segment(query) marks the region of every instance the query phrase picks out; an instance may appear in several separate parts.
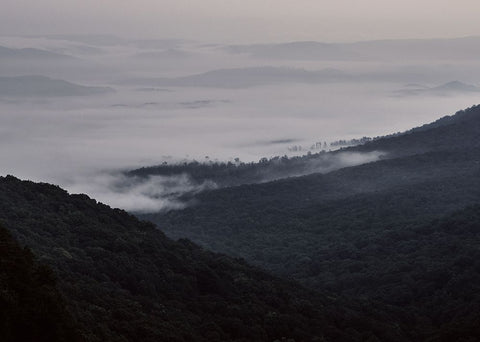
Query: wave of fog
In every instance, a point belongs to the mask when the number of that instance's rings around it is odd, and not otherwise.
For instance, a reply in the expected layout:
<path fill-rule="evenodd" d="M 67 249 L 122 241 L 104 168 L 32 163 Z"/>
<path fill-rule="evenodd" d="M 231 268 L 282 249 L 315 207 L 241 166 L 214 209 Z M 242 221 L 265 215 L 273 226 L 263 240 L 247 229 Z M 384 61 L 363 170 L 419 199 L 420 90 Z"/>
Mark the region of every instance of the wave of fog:
<path fill-rule="evenodd" d="M 116 92 L 99 95 L 63 98 L 43 97 L 0 97 L 0 175 L 12 174 L 22 178 L 56 183 L 73 192 L 84 192 L 115 206 L 136 210 L 178 206 L 177 197 L 165 197 L 166 179 L 152 179 L 145 183 L 132 183 L 127 188 L 118 187 L 122 180 L 114 171 L 182 160 L 228 160 L 257 161 L 261 158 L 288 154 L 291 143 L 308 147 L 318 141 L 331 141 L 381 135 L 409 129 L 478 103 L 478 94 L 471 92 L 457 92 L 450 96 L 391 96 L 408 83 L 417 83 L 431 88 L 456 80 L 475 85 L 480 82 L 479 62 L 464 59 L 456 61 L 443 60 L 416 61 L 403 56 L 398 60 L 369 61 L 271 59 L 256 59 L 250 55 L 229 53 L 222 45 L 203 45 L 195 42 L 171 41 L 134 41 L 101 37 L 97 39 L 74 39 L 70 37 L 0 37 L 0 45 L 17 49 L 30 47 L 73 56 L 73 60 L 60 63 L 0 60 L 0 76 L 42 75 L 83 85 L 113 87 Z M 146 77 L 161 78 L 182 77 L 224 68 L 251 68 L 261 66 L 312 70 L 337 69 L 347 74 L 363 75 L 361 81 L 349 82 L 347 78 L 340 82 L 311 84 L 303 83 L 301 78 L 283 80 L 280 84 L 273 81 L 255 87 L 231 89 L 225 88 L 119 85 L 117 81 Z M 200 185 L 190 184 L 187 177 L 176 180 L 179 188 L 193 191 Z M 346 156 L 343 164 L 348 166 L 357 156 Z"/>
<path fill-rule="evenodd" d="M 326 158 L 330 159 L 327 165 L 320 160 L 317 165 L 312 168 L 312 171 L 317 172 L 325 173 L 333 171 L 341 168 L 355 166 L 376 161 L 382 157 L 387 155 L 383 152 L 379 151 L 373 151 L 371 152 L 362 153 L 356 152 L 340 152 Z"/>
<path fill-rule="evenodd" d="M 270 168 L 266 168 L 263 170 L 260 169 L 256 172 L 263 175 L 259 179 L 250 183 L 255 183 L 268 182 L 289 177 L 297 177 L 316 173 L 320 173 L 324 174 L 343 168 L 355 166 L 380 160 L 383 157 L 388 157 L 387 153 L 379 151 L 363 152 L 365 153 L 355 152 L 337 152 L 331 153 L 316 154 L 314 158 L 307 158 L 296 164 L 299 164 L 291 170 L 290 168 L 284 171 L 282 169 L 281 159 L 276 162 L 273 162 Z"/>
<path fill-rule="evenodd" d="M 207 179 L 200 181 L 196 181 L 187 173 L 183 172 L 179 174 L 166 176 L 154 175 L 143 177 L 127 175 L 122 172 L 114 172 L 100 171 L 92 174 L 71 176 L 65 183 L 70 191 L 74 193 L 87 193 L 98 201 L 136 213 L 148 213 L 181 209 L 187 206 L 193 195 L 206 190 L 216 189 L 220 187 L 213 180 Z M 304 175 L 314 173 L 325 173 L 342 168 L 376 161 L 385 154 L 377 151 L 364 153 L 352 152 L 343 152 L 322 155 L 315 159 L 308 160 L 307 164 L 298 170 L 285 173 L 279 172 L 275 178 L 274 172 L 268 172 L 260 179 L 251 181 L 252 183 L 272 181 L 281 178 Z"/>
<path fill-rule="evenodd" d="M 183 209 L 186 205 L 186 200 L 181 200 L 186 196 L 191 196 L 205 190 L 217 188 L 213 182 L 207 181 L 198 184 L 191 179 L 187 174 L 183 174 L 172 176 L 150 176 L 146 178 L 132 177 L 128 177 L 121 173 L 114 173 L 100 172 L 92 174 L 74 177 L 68 187 L 70 192 L 77 193 L 86 193 L 101 202 L 136 213 L 147 213 L 168 210 Z"/>

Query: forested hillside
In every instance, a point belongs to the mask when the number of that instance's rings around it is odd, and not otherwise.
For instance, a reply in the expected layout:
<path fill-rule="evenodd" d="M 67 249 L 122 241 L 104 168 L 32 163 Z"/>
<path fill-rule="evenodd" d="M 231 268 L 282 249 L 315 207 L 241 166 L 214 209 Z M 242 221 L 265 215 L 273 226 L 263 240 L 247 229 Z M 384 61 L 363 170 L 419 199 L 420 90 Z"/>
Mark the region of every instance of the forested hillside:
<path fill-rule="evenodd" d="M 344 299 L 323 295 L 307 290 L 292 282 L 278 279 L 248 265 L 244 261 L 205 251 L 186 240 L 175 242 L 167 238 L 150 223 L 142 222 L 123 211 L 112 209 L 82 195 L 69 195 L 63 190 L 55 186 L 24 181 L 9 176 L 0 180 L 0 222 L 13 233 L 22 245 L 29 246 L 39 259 L 53 268 L 59 279 L 59 287 L 67 302 L 67 307 L 81 330 L 83 337 L 88 341 L 269 341 L 290 337 L 297 341 L 410 341 L 415 339 L 416 331 L 409 328 L 415 326 L 415 315 L 386 307 L 377 308 L 376 303 Z"/>
<path fill-rule="evenodd" d="M 213 181 L 219 188 L 256 183 L 261 183 L 291 177 L 295 177 L 318 173 L 327 173 L 342 168 L 382 159 L 391 159 L 438 151 L 471 149 L 480 146 L 480 142 L 477 138 L 480 131 L 480 106 L 476 106 L 460 111 L 451 116 L 446 116 L 432 123 L 401 133 L 397 133 L 386 136 L 360 140 L 365 142 L 357 146 L 348 147 L 330 152 L 323 151 L 295 157 L 274 157 L 269 159 L 265 158 L 256 163 L 228 162 L 209 162 L 203 163 L 195 161 L 146 167 L 126 172 L 126 176 L 143 178 L 156 175 L 169 176 L 186 174 L 199 184 L 205 181 Z"/>
<path fill-rule="evenodd" d="M 474 107 L 456 115 L 394 137 L 387 137 L 350 149 L 357 151 L 388 151 L 389 158 L 376 162 L 339 170 L 324 175 L 317 174 L 262 184 L 249 185 L 209 191 L 197 196 L 195 205 L 183 210 L 142 216 L 155 222 L 171 237 L 187 237 L 211 249 L 239 257 L 283 276 L 292 276 L 308 287 L 321 291 L 328 290 L 337 294 L 375 300 L 419 314 L 438 328 L 433 335 L 452 340 L 446 337 L 452 327 L 464 325 L 455 338 L 463 336 L 476 327 L 480 316 L 474 306 L 480 298 L 477 294 L 480 287 L 480 269 L 475 262 L 480 235 L 479 207 L 475 207 L 437 221 L 448 214 L 480 202 L 480 150 L 477 138 L 480 134 L 480 107 Z"/>
<path fill-rule="evenodd" d="M 419 127 L 410 130 L 401 134 L 371 141 L 363 145 L 350 148 L 349 150 L 362 152 L 375 150 L 379 150 L 391 153 L 390 158 L 394 157 L 417 154 L 434 151 L 452 150 L 470 147 L 480 147 L 480 142 L 477 137 L 480 131 L 480 104 L 464 110 L 462 110 L 450 116 L 446 116 L 432 123 Z"/>

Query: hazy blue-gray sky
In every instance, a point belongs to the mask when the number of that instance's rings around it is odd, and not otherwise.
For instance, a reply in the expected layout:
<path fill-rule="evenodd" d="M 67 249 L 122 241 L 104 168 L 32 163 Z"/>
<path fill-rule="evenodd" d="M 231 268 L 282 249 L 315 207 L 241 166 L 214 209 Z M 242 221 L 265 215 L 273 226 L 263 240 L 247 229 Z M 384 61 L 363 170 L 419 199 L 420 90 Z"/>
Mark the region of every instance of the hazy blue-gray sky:
<path fill-rule="evenodd" d="M 362 0 L 296 0 L 139 0 L 135 1 L 117 0 L 43 0 L 39 1 L 25 0 L 2 0 L 0 15 L 0 32 L 5 35 L 31 34 L 106 33 L 139 38 L 143 37 L 154 38 L 171 37 L 215 41 L 259 42 L 266 41 L 314 40 L 321 41 L 346 41 L 395 38 L 455 37 L 480 34 L 480 22 L 477 17 L 480 10 L 480 3 L 476 0 Z"/>

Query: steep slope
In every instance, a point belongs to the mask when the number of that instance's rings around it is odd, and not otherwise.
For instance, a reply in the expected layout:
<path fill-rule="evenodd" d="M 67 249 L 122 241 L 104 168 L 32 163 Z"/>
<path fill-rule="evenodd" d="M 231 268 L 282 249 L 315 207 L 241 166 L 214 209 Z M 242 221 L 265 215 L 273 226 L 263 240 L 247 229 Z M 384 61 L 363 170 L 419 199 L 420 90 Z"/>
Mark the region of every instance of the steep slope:
<path fill-rule="evenodd" d="M 13 342 L 36 341 L 41 342 L 82 341 L 77 335 L 75 326 L 65 308 L 65 304 L 60 296 L 56 287 L 52 271 L 47 267 L 36 262 L 30 250 L 21 248 L 4 228 L 0 226 L 0 337 L 3 342 Z"/>
<path fill-rule="evenodd" d="M 58 187 L 21 181 L 10 176 L 0 179 L 0 222 L 11 231 L 23 245 L 28 245 L 42 261 L 51 265 L 58 275 L 60 288 L 67 299 L 69 308 L 88 341 L 272 341 L 283 337 L 303 341 L 319 340 L 334 341 L 362 341 L 366 340 L 399 341 L 413 340 L 413 330 L 405 334 L 403 327 L 415 317 L 411 314 L 403 314 L 387 309 L 377 310 L 370 304 L 362 307 L 354 302 L 319 295 L 290 282 L 280 280 L 248 265 L 243 261 L 208 252 L 185 240 L 177 242 L 168 239 L 150 223 L 142 222 L 120 210 L 114 210 L 83 195 L 69 195 Z"/>
<path fill-rule="evenodd" d="M 480 132 L 480 107 L 474 107 L 437 122 L 394 137 L 384 138 L 346 150 L 360 152 L 379 150 L 389 152 L 389 159 L 354 167 L 346 168 L 323 175 L 317 174 L 262 184 L 247 185 L 210 191 L 198 195 L 193 205 L 183 210 L 142 216 L 157 223 L 166 234 L 175 238 L 186 237 L 211 249 L 244 258 L 277 274 L 293 277 L 311 288 L 336 292 L 337 294 L 365 298 L 408 309 L 436 322 L 439 331 L 448 325 L 462 323 L 449 320 L 470 303 L 468 299 L 460 300 L 463 289 L 456 292 L 445 284 L 456 279 L 470 279 L 472 288 L 480 287 L 479 269 L 465 271 L 452 268 L 460 254 L 460 246 L 465 246 L 467 255 L 476 253 L 475 245 L 480 241 L 480 230 L 475 222 L 471 232 L 459 231 L 458 235 L 438 232 L 430 222 L 446 214 L 480 202 L 480 150 L 478 139 Z M 475 321 L 472 309 L 467 308 L 464 314 Z M 445 313 L 445 307 L 453 307 L 451 314 Z"/>

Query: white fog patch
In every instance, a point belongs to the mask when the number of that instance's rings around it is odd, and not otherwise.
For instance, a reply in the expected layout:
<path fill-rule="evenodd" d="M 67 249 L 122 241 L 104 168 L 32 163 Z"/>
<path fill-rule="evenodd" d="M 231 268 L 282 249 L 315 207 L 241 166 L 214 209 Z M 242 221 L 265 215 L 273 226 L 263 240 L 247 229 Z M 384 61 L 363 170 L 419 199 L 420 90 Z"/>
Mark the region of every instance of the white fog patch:
<path fill-rule="evenodd" d="M 339 168 L 354 166 L 372 162 L 379 160 L 381 157 L 386 156 L 386 152 L 376 151 L 364 153 L 352 152 L 341 152 L 336 155 L 335 158 L 337 162 L 336 166 Z"/>
<path fill-rule="evenodd" d="M 212 181 L 206 181 L 199 184 L 192 180 L 189 176 L 185 174 L 170 176 L 128 177 L 124 174 L 119 172 L 115 173 L 102 172 L 87 176 L 77 177 L 71 180 L 69 184 L 64 184 L 70 193 L 85 193 L 94 198 L 98 201 L 109 205 L 116 208 L 121 208 L 128 211 L 139 213 L 146 213 L 170 210 L 181 209 L 186 206 L 186 202 L 182 197 L 187 196 L 191 196 L 208 189 L 213 189 L 217 187 Z"/>
<path fill-rule="evenodd" d="M 369 152 L 341 152 L 321 154 L 312 159 L 307 159 L 304 165 L 299 165 L 298 169 L 286 174 L 282 174 L 282 176 L 270 176 L 267 173 L 261 182 L 267 182 L 288 177 L 297 177 L 315 173 L 323 173 L 323 174 L 338 170 L 347 167 L 351 167 L 377 161 L 388 156 L 386 152 L 376 151 Z"/>
<path fill-rule="evenodd" d="M 382 157 L 386 156 L 386 152 L 376 151 L 362 153 L 358 152 L 339 152 L 325 155 L 317 161 L 312 161 L 311 168 L 307 171 L 310 173 L 317 172 L 322 173 L 326 173 L 334 171 L 343 168 L 356 166 L 372 162 L 378 161 Z"/>

